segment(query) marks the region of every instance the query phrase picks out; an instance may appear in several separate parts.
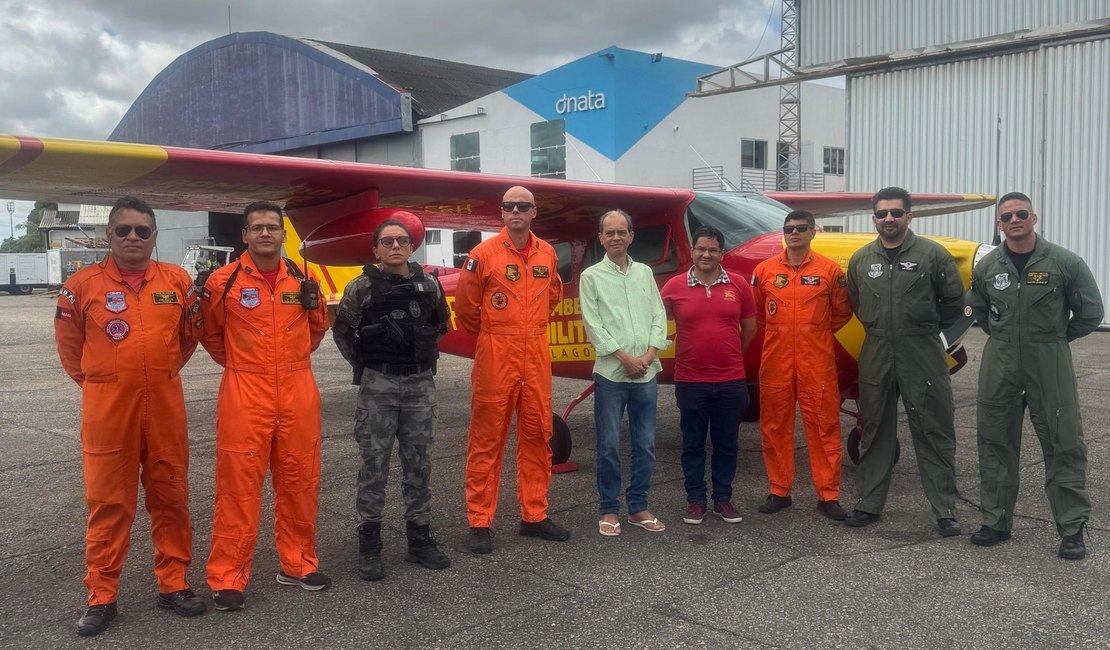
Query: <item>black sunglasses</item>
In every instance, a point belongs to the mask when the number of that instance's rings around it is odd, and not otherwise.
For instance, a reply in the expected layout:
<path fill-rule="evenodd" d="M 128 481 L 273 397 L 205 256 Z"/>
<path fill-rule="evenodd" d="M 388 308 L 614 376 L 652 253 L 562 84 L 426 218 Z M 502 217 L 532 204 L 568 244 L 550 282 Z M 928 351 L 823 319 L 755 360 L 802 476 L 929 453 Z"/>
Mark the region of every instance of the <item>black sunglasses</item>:
<path fill-rule="evenodd" d="M 150 238 L 153 234 L 153 230 L 150 226 L 139 225 L 133 227 L 129 225 L 122 224 L 114 226 L 113 233 L 120 238 L 126 238 L 134 229 L 134 232 L 139 239 L 146 240 Z"/>
<path fill-rule="evenodd" d="M 879 219 L 885 219 L 888 214 L 895 218 L 902 218 L 907 212 L 906 210 L 898 209 L 892 209 L 888 210 L 876 210 L 874 213 L 874 218 Z"/>
<path fill-rule="evenodd" d="M 388 248 L 392 248 L 396 242 L 403 249 L 411 244 L 411 238 L 408 236 L 383 236 L 379 238 L 378 242 Z"/>
<path fill-rule="evenodd" d="M 1009 223 L 1013 217 L 1017 217 L 1020 220 L 1024 220 L 1028 219 L 1031 213 L 1026 210 L 1021 210 L 1017 211 L 1003 213 L 999 215 L 998 219 L 1005 223 Z"/>
<path fill-rule="evenodd" d="M 783 227 L 784 234 L 791 234 L 795 232 L 801 233 L 805 233 L 809 231 L 810 227 L 808 224 L 803 224 L 801 225 L 788 225 Z"/>
<path fill-rule="evenodd" d="M 519 202 L 502 202 L 502 210 L 505 212 L 511 212 L 515 209 L 520 212 L 527 212 L 535 207 L 533 203 L 521 201 Z"/>

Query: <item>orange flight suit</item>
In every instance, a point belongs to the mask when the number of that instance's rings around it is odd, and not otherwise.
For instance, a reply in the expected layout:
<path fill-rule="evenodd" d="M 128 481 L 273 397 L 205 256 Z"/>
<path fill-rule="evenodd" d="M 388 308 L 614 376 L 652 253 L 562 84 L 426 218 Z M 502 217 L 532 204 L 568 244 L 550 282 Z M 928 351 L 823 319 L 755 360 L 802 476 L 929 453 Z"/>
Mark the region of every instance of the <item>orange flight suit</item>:
<path fill-rule="evenodd" d="M 835 333 L 849 321 L 852 315 L 845 274 L 835 261 L 812 252 L 798 269 L 789 264 L 785 252 L 762 262 L 755 268 L 752 278 L 759 328 L 765 333 L 759 374 L 762 445 L 771 494 L 784 497 L 790 494 L 794 478 L 794 445 L 795 403 L 799 405 L 807 438 L 811 471 L 818 498 L 822 501 L 838 500 L 841 472 L 841 436 L 839 416 L 840 399 L 835 358 Z"/>
<path fill-rule="evenodd" d="M 89 606 L 116 602 L 119 578 L 130 543 L 130 531 L 135 516 L 139 480 L 143 483 L 155 554 L 154 568 L 160 593 L 169 593 L 188 588 L 185 572 L 192 559 L 192 533 L 188 504 L 188 438 L 185 406 L 179 372 L 196 347 L 187 313 L 190 304 L 192 281 L 181 267 L 149 261 L 141 288 L 137 293 L 123 279 L 111 255 L 104 262 L 84 268 L 68 279 L 58 297 L 55 318 L 55 339 L 63 368 L 82 389 L 81 437 L 86 498 L 89 513 L 86 532 L 86 582 Z"/>
<path fill-rule="evenodd" d="M 462 328 L 477 337 L 472 377 L 471 419 L 468 434 L 466 477 L 467 513 L 470 527 L 491 527 L 496 508 L 503 455 L 512 414 L 517 412 L 517 488 L 522 520 L 536 523 L 547 517 L 547 494 L 551 473 L 552 397 L 550 352 L 547 329 L 551 312 L 562 298 L 562 284 L 558 274 L 558 258 L 550 245 L 532 234 L 524 255 L 515 248 L 505 228 L 498 235 L 474 247 L 464 265 L 457 288 L 455 304 L 456 318 Z"/>
<path fill-rule="evenodd" d="M 203 323 L 202 344 L 216 362 L 225 367 L 218 395 L 216 422 L 217 436 L 216 495 L 211 550 L 207 566 L 207 582 L 213 591 L 228 589 L 243 591 L 247 585 L 260 517 L 262 486 L 269 466 L 275 495 L 275 540 L 282 572 L 299 578 L 318 570 L 315 539 L 320 468 L 321 411 L 320 396 L 311 368 L 310 353 L 318 347 L 328 327 L 326 299 L 320 294 L 316 311 L 305 311 L 300 302 L 301 283 L 284 259 L 273 290 L 257 270 L 248 252 L 212 273 L 201 296 Z"/>

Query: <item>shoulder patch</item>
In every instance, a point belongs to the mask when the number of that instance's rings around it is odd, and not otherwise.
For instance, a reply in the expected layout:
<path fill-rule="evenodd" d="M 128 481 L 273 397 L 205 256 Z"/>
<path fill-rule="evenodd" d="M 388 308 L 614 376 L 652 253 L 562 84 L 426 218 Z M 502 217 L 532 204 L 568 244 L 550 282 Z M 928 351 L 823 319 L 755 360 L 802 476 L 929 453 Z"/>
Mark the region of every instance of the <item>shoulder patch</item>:
<path fill-rule="evenodd" d="M 56 309 L 55 319 L 59 320 L 73 320 L 73 311 L 59 306 Z"/>
<path fill-rule="evenodd" d="M 471 257 L 467 257 L 464 267 L 465 270 L 471 272 L 476 272 L 478 268 L 478 262 L 475 258 Z"/>
<path fill-rule="evenodd" d="M 846 287 L 848 283 L 847 278 L 845 274 L 841 273 L 838 277 L 837 282 L 838 287 Z"/>
<path fill-rule="evenodd" d="M 211 292 L 208 288 L 204 288 L 201 296 L 202 300 L 209 301 L 211 298 Z"/>
<path fill-rule="evenodd" d="M 59 294 L 67 299 L 71 304 L 75 304 L 75 297 L 71 291 L 67 287 L 63 287 L 59 290 Z"/>

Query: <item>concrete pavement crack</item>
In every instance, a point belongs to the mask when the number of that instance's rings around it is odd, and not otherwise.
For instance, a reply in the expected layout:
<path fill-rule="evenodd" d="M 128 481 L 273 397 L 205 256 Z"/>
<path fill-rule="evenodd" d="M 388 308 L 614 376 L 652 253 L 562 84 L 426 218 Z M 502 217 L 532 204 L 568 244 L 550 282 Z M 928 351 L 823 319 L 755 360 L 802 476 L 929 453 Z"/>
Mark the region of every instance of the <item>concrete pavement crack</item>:
<path fill-rule="evenodd" d="M 650 610 L 659 615 L 674 619 L 680 620 L 694 626 L 710 630 L 737 639 L 757 644 L 763 647 L 772 648 L 778 648 L 782 647 L 751 636 L 740 633 L 729 629 L 711 625 L 705 623 L 694 619 L 688 616 L 675 608 L 670 604 L 664 605 L 654 605 L 649 607 Z"/>

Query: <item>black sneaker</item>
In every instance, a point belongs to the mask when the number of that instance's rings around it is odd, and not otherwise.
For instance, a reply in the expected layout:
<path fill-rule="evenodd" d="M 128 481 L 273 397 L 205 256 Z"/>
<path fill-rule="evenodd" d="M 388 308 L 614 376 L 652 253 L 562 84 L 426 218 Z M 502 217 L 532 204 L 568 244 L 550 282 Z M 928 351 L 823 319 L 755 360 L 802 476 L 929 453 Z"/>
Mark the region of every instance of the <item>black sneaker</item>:
<path fill-rule="evenodd" d="M 857 509 L 847 516 L 843 523 L 850 527 L 862 527 L 867 526 L 876 522 L 880 519 L 880 515 L 866 512 Z"/>
<path fill-rule="evenodd" d="M 78 620 L 75 631 L 77 635 L 91 637 L 99 634 L 105 630 L 110 622 L 116 617 L 118 612 L 115 602 L 104 605 L 97 605 L 89 606 L 83 616 Z"/>
<path fill-rule="evenodd" d="M 213 602 L 214 608 L 218 611 L 237 611 L 244 608 L 245 600 L 243 591 L 227 589 L 215 591 L 213 595 Z"/>
<path fill-rule="evenodd" d="M 1085 527 L 1084 523 L 1078 532 L 1072 535 L 1066 536 L 1062 538 L 1058 551 L 1058 556 L 1063 559 L 1072 560 L 1081 560 L 1085 558 L 1085 544 L 1083 538 L 1083 534 Z"/>
<path fill-rule="evenodd" d="M 190 589 L 188 588 L 176 592 L 168 593 L 159 593 L 157 600 L 157 607 L 164 609 L 171 609 L 177 614 L 184 617 L 196 616 L 205 612 L 207 608 L 205 602 Z"/>
<path fill-rule="evenodd" d="M 764 503 L 758 506 L 758 511 L 765 514 L 772 514 L 777 512 L 792 505 L 792 499 L 789 495 L 785 496 L 781 496 L 769 494 L 766 498 Z"/>
<path fill-rule="evenodd" d="M 539 522 L 527 522 L 522 520 L 520 524 L 520 535 L 525 536 L 536 537 L 551 541 L 566 541 L 570 539 L 571 533 L 567 530 L 557 525 L 548 517 Z"/>
<path fill-rule="evenodd" d="M 844 521 L 847 515 L 840 504 L 838 500 L 827 500 L 818 502 L 817 509 L 828 518 L 835 521 Z"/>
<path fill-rule="evenodd" d="M 331 585 L 331 579 L 325 574 L 318 572 L 314 572 L 300 578 L 296 578 L 288 575 L 283 572 L 279 572 L 275 578 L 279 584 L 290 586 L 300 586 L 302 589 L 312 591 L 320 591 L 328 589 Z"/>
<path fill-rule="evenodd" d="M 960 535 L 962 531 L 958 521 L 954 518 L 942 518 L 937 520 L 937 529 L 940 535 L 944 537 L 948 537 Z"/>
<path fill-rule="evenodd" d="M 1003 541 L 1009 540 L 1012 532 L 993 529 L 987 526 L 982 526 L 979 531 L 971 535 L 970 539 L 971 543 L 978 546 L 987 547 L 993 546 Z"/>
<path fill-rule="evenodd" d="M 470 527 L 467 543 L 468 548 L 472 553 L 479 554 L 488 554 L 492 552 L 492 539 L 493 535 L 490 527 Z"/>

